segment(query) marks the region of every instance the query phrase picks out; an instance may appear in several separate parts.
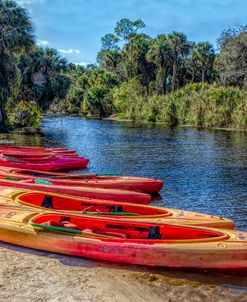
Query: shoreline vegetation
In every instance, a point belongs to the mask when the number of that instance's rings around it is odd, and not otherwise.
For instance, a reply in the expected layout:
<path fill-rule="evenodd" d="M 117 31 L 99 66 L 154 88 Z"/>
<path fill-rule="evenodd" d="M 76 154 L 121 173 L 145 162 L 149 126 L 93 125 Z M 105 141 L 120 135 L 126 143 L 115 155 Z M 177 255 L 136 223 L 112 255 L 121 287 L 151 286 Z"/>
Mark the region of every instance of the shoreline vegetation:
<path fill-rule="evenodd" d="M 118 21 L 112 32 L 101 38 L 102 46 L 97 55 L 97 63 L 84 67 L 67 62 L 55 49 L 38 47 L 35 39 L 33 25 L 26 10 L 13 1 L 0 0 L 0 131 L 22 128 L 32 133 L 37 132 L 43 115 L 47 113 L 60 114 L 77 114 L 105 119 L 128 120 L 140 123 L 156 123 L 170 126 L 187 125 L 194 127 L 247 130 L 247 26 L 224 30 L 217 41 L 217 52 L 209 42 L 190 42 L 184 33 L 174 32 L 151 37 L 145 34 L 145 25 L 142 20 L 131 21 L 125 18 Z"/>

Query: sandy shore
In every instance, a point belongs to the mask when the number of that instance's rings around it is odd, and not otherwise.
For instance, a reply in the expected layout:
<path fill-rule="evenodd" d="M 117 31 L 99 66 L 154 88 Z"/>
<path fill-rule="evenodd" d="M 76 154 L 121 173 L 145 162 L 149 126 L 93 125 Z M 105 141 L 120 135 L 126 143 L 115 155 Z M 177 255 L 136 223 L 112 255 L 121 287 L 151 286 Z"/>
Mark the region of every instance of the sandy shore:
<path fill-rule="evenodd" d="M 194 301 L 247 301 L 247 276 L 235 276 L 218 273 L 198 272 L 184 271 L 164 269 L 151 269 L 143 267 L 120 265 L 49 253 L 14 246 L 3 243 L 0 243 L 0 293 L 1 301 L 33 301 L 37 302 L 50 301 L 78 301 L 87 302 L 92 301 L 101 302 L 137 302 Z"/>

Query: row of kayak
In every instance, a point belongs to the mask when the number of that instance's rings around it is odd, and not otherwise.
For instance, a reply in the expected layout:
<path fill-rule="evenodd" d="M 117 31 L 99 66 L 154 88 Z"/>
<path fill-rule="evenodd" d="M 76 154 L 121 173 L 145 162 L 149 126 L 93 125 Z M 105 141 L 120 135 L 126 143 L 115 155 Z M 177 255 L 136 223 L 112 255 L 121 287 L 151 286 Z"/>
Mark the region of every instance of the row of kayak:
<path fill-rule="evenodd" d="M 26 163 L 33 163 L 42 165 L 42 161 L 47 162 L 48 158 L 73 159 L 79 158 L 75 151 L 61 148 L 57 149 L 34 148 L 28 147 L 13 147 L 9 146 L 5 149 L 0 145 L 0 152 L 4 156 L 11 156 L 19 160 L 19 167 L 8 165 L 3 167 L 0 160 L 0 240 L 13 244 L 53 252 L 98 259 L 134 264 L 158 266 L 201 268 L 234 269 L 247 269 L 247 233 L 233 230 L 235 222 L 226 218 L 182 210 L 146 205 L 151 201 L 151 197 L 148 193 L 158 193 L 163 185 L 162 181 L 153 179 L 130 177 L 102 176 L 91 174 L 83 175 L 54 172 L 27 168 Z"/>
<path fill-rule="evenodd" d="M 76 151 L 63 148 L 52 148 L 32 147 L 28 147 L 8 146 L 0 145 L 0 166 L 7 167 L 20 168 L 33 169 L 43 171 L 51 171 L 64 170 L 79 169 L 86 168 L 89 162 L 88 158 L 82 157 L 77 155 Z"/>
<path fill-rule="evenodd" d="M 133 264 L 188 268 L 204 268 L 221 269 L 238 271 L 247 270 L 247 233 L 233 230 L 235 224 L 232 220 L 221 217 L 174 209 L 106 200 L 96 200 L 59 194 L 2 187 L 0 199 L 0 239 L 5 242 L 46 251 L 91 258 Z"/>
<path fill-rule="evenodd" d="M 247 268 L 247 233 L 225 229 L 219 229 L 168 223 L 159 223 L 122 219 L 117 219 L 109 217 L 98 217 L 91 215 L 78 215 L 66 212 L 44 211 L 38 211 L 27 207 L 9 206 L 0 204 L 0 236 L 1 240 L 9 243 L 51 252 L 131 264 L 187 268 L 204 268 L 234 270 L 242 270 Z"/>

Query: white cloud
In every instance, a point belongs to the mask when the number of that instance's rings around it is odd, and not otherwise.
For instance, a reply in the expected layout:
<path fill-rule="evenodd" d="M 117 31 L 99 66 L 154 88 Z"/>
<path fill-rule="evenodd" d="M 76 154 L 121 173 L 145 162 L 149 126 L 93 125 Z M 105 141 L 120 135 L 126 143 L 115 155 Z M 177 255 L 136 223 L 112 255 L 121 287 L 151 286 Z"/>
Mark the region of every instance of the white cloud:
<path fill-rule="evenodd" d="M 38 46 L 46 46 L 50 43 L 46 40 L 38 40 L 37 43 Z"/>
<path fill-rule="evenodd" d="M 31 4 L 31 0 L 17 0 L 16 2 L 20 5 Z"/>
<path fill-rule="evenodd" d="M 85 62 L 81 61 L 83 62 L 74 62 L 73 64 L 86 67 L 86 66 L 90 64 L 90 63 Z"/>
<path fill-rule="evenodd" d="M 23 6 L 32 4 L 37 3 L 45 3 L 46 0 L 16 0 L 16 1 L 18 4 Z"/>
<path fill-rule="evenodd" d="M 70 49 L 72 48 L 65 50 L 67 49 L 58 49 L 61 53 L 68 54 L 80 54 L 80 50 L 76 49 Z"/>

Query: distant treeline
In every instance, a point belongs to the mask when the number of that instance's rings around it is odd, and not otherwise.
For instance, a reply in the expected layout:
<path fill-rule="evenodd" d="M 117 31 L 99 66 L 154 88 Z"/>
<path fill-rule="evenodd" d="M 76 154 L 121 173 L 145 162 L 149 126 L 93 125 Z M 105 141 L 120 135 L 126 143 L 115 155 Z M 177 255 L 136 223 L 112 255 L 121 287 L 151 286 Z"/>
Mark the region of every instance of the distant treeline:
<path fill-rule="evenodd" d="M 247 127 L 247 27 L 235 28 L 223 31 L 217 42 L 218 48 L 217 52 L 209 42 L 197 42 L 189 41 L 184 33 L 178 32 L 173 32 L 169 34 L 161 34 L 154 38 L 150 37 L 144 33 L 145 25 L 142 20 L 132 21 L 128 19 L 122 19 L 117 23 L 113 33 L 106 34 L 101 40 L 102 46 L 97 56 L 97 63 L 83 67 L 69 63 L 54 49 L 36 47 L 32 24 L 25 10 L 12 1 L 0 0 L 0 126 L 2 130 L 12 127 L 38 127 L 42 112 L 48 112 L 74 114 L 82 114 L 100 117 L 106 117 L 113 116 L 120 119 L 129 119 L 142 122 L 161 122 L 170 125 L 187 124 L 205 127 L 228 127 L 243 128 Z"/>

